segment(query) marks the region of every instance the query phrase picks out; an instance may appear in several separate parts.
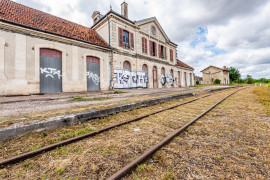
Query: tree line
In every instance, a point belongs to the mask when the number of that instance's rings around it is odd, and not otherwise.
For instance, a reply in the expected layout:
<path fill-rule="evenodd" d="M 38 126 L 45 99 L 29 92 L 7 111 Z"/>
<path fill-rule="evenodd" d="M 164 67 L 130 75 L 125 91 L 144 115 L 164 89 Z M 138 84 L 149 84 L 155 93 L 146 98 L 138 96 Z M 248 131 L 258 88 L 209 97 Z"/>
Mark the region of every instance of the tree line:
<path fill-rule="evenodd" d="M 270 79 L 262 78 L 256 79 L 252 78 L 252 76 L 251 75 L 247 75 L 245 78 L 241 78 L 241 74 L 240 74 L 239 70 L 233 67 L 228 68 L 227 69 L 229 72 L 230 82 L 239 83 L 245 83 L 249 84 L 258 83 L 262 83 L 266 84 L 270 83 Z"/>

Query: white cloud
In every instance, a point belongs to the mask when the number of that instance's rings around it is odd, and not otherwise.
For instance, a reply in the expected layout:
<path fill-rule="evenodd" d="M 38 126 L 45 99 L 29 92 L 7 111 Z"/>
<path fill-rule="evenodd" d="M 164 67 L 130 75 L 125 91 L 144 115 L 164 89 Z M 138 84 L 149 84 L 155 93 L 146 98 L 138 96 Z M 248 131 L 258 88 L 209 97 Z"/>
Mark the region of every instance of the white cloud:
<path fill-rule="evenodd" d="M 222 67 L 223 65 L 237 67 L 244 78 L 248 73 L 256 78 L 265 77 L 270 78 L 270 0 L 261 1 L 251 0 L 239 0 L 235 1 L 225 0 L 214 1 L 202 0 L 136 0 L 137 1 L 125 0 L 129 5 L 129 18 L 132 20 L 138 20 L 150 17 L 156 16 L 166 33 L 173 42 L 179 44 L 178 51 L 179 58 L 188 64 L 194 67 L 196 75 L 201 75 L 200 71 L 210 65 Z M 120 5 L 124 0 L 64 0 L 48 0 L 44 1 L 34 0 L 15 0 L 15 1 L 26 5 L 49 13 L 75 22 L 90 27 L 92 24 L 91 16 L 93 11 L 97 10 L 104 14 L 108 12 L 111 4 L 113 10 L 120 13 Z M 194 48 L 189 45 L 196 37 L 196 33 L 199 27 L 207 28 L 206 41 L 198 43 Z M 205 48 L 206 45 L 211 48 Z"/>

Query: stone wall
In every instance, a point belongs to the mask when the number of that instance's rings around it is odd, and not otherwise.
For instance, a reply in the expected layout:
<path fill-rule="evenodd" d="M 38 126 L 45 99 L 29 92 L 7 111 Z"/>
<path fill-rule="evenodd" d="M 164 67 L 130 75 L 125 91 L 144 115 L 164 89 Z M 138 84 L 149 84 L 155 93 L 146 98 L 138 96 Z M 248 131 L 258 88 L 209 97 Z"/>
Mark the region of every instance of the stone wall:
<path fill-rule="evenodd" d="M 85 91 L 87 90 L 86 67 L 86 56 L 94 56 L 100 58 L 100 79 L 101 81 L 100 86 L 101 90 L 108 90 L 110 85 L 110 68 L 109 49 L 107 50 L 102 49 L 98 51 L 97 47 L 91 47 L 91 45 L 87 44 L 83 47 L 74 43 L 68 43 L 69 39 L 66 39 L 67 43 L 60 42 L 56 42 L 53 40 L 42 38 L 26 34 L 27 30 L 20 32 L 15 32 L 4 30 L 0 30 L 0 95 L 9 94 L 23 94 L 40 93 L 40 48 L 45 48 L 54 49 L 62 52 L 62 86 L 63 92 L 74 92 Z"/>

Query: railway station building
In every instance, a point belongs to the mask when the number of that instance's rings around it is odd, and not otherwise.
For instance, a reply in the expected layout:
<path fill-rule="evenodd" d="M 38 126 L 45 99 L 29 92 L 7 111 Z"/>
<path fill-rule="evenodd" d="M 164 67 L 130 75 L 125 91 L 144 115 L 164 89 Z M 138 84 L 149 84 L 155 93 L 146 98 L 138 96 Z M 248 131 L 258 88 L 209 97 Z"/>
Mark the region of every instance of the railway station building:
<path fill-rule="evenodd" d="M 124 1 L 121 6 L 121 15 L 111 9 L 107 14 L 102 15 L 97 10 L 92 14 L 93 27 L 86 27 L 14 2 L 10 0 L 0 0 L 0 95 L 13 94 L 31 94 L 40 93 L 73 92 L 94 91 L 114 89 L 147 88 L 162 88 L 185 87 L 194 86 L 194 69 L 181 61 L 177 59 L 177 44 L 173 43 L 166 34 L 156 18 L 154 17 L 138 21 L 131 21 L 128 17 L 128 4 Z"/>
<path fill-rule="evenodd" d="M 213 84 L 216 79 L 219 79 L 221 84 L 230 84 L 229 72 L 226 67 L 225 65 L 223 68 L 224 69 L 217 67 L 213 66 L 209 66 L 201 71 L 202 73 L 203 80 L 203 84 Z"/>

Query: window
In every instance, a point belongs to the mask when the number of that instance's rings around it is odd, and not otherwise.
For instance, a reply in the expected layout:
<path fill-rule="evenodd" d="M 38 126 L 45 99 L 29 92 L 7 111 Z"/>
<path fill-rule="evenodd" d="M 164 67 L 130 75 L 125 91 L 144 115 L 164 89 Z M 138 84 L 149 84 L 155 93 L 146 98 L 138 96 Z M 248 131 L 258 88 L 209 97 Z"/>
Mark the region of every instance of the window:
<path fill-rule="evenodd" d="M 174 50 L 170 49 L 170 60 L 173 61 L 173 51 Z"/>
<path fill-rule="evenodd" d="M 156 30 L 154 26 L 152 26 L 151 30 L 153 35 L 156 35 Z"/>
<path fill-rule="evenodd" d="M 142 53 L 148 54 L 147 53 L 147 39 L 143 37 L 142 38 Z"/>
<path fill-rule="evenodd" d="M 126 70 L 131 71 L 131 66 L 129 61 L 125 61 L 123 64 L 123 69 Z"/>
<path fill-rule="evenodd" d="M 133 33 L 127 31 L 122 29 L 122 28 L 119 27 L 118 29 L 119 35 L 119 46 L 122 47 L 129 49 L 133 49 L 132 50 L 134 49 L 134 37 Z"/>
<path fill-rule="evenodd" d="M 155 56 L 157 56 L 157 47 L 155 42 L 151 41 L 149 41 L 150 49 L 150 55 Z"/>
<path fill-rule="evenodd" d="M 166 47 L 162 46 L 164 45 L 159 45 L 159 58 L 167 59 Z"/>
<path fill-rule="evenodd" d="M 124 30 L 123 31 L 123 47 L 128 48 L 129 48 L 129 32 L 128 32 Z"/>

